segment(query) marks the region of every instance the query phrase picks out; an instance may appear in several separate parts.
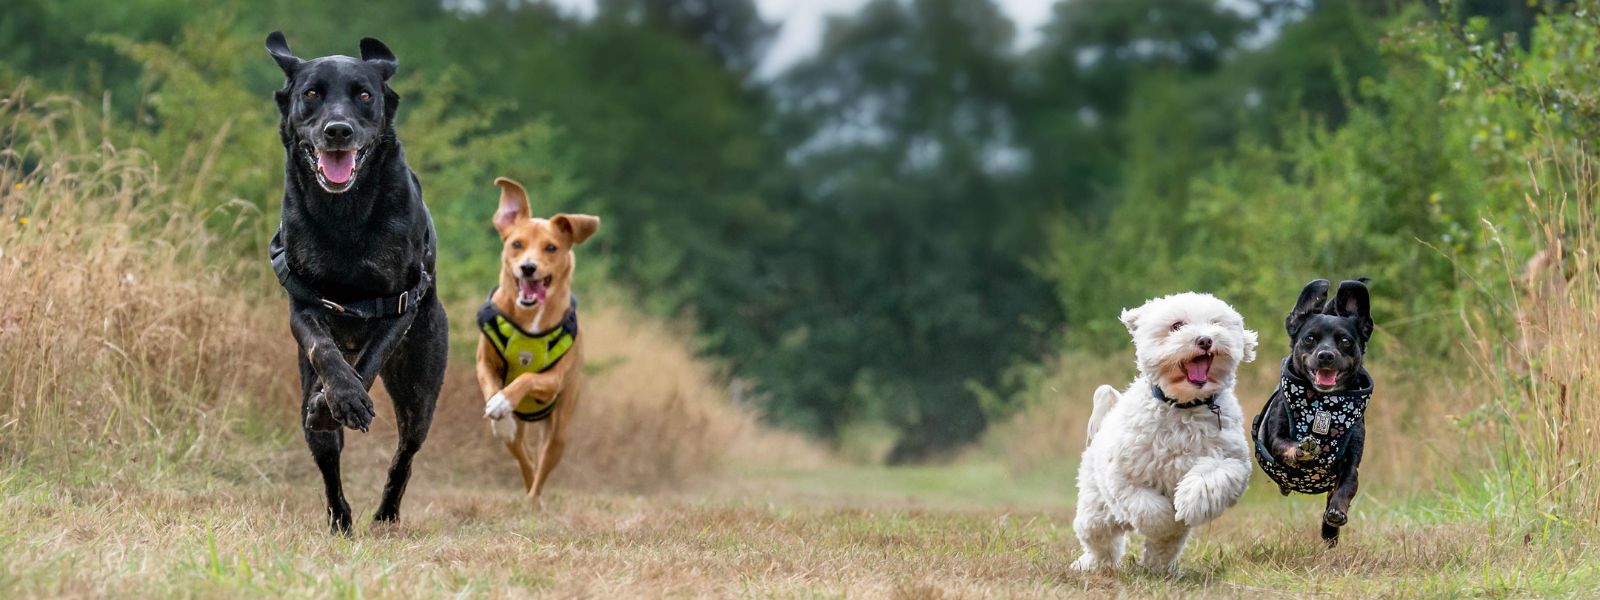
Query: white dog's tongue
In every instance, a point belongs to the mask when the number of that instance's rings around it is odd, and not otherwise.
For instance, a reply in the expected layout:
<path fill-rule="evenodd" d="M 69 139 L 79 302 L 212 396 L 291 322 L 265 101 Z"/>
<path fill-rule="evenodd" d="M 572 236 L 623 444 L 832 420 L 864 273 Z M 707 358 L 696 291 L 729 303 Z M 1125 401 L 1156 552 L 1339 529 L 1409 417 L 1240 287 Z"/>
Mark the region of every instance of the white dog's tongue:
<path fill-rule="evenodd" d="M 1314 372 L 1314 377 L 1316 385 L 1323 387 L 1330 388 L 1336 385 L 1338 372 L 1330 369 L 1319 369 Z"/>
<path fill-rule="evenodd" d="M 1191 360 L 1187 365 L 1187 378 L 1189 382 L 1198 386 L 1203 386 L 1209 380 L 1209 370 L 1212 360 L 1210 356 L 1202 356 Z"/>
<path fill-rule="evenodd" d="M 351 150 L 335 150 L 329 151 L 319 150 L 316 152 L 318 168 L 329 182 L 336 184 L 346 183 L 351 177 L 355 163 L 355 152 Z"/>

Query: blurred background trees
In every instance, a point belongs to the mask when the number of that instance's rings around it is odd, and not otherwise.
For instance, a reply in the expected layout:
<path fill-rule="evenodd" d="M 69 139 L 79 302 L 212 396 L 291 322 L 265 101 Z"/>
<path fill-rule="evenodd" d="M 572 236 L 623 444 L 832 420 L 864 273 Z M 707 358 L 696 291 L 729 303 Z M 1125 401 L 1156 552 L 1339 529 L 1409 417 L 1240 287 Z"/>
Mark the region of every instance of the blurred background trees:
<path fill-rule="evenodd" d="M 1455 308 L 1480 291 L 1464 284 L 1463 270 L 1487 264 L 1494 251 L 1477 220 L 1515 221 L 1534 115 L 1583 109 L 1470 93 L 1476 53 L 1507 52 L 1506 69 L 1530 62 L 1579 84 L 1580 73 L 1539 62 L 1541 15 L 1571 13 L 1569 3 L 1262 0 L 1061 0 L 1034 45 L 1018 48 L 1016 28 L 991 0 L 873 0 L 828 21 L 819 52 L 770 77 L 756 75 L 777 28 L 752 0 L 597 0 L 591 16 L 578 18 L 541 2 L 407 0 L 360 7 L 301 0 L 215 6 L 192 0 L 12 0 L 0 22 L 0 84 L 67 92 L 131 118 L 144 148 L 184 148 L 195 139 L 215 140 L 211 157 L 156 156 L 171 175 L 190 182 L 197 212 L 240 199 L 245 209 L 218 212 L 218 228 L 249 222 L 237 251 L 258 256 L 276 221 L 281 159 L 269 95 L 282 81 L 259 44 L 267 31 L 282 28 L 301 56 L 353 52 L 360 36 L 382 37 L 401 56 L 402 132 L 441 229 L 441 292 L 459 303 L 481 298 L 493 281 L 492 177 L 505 174 L 531 185 L 537 213 L 580 209 L 605 216 L 606 230 L 586 257 L 600 287 L 620 293 L 660 316 L 682 319 L 774 422 L 836 441 L 862 423 L 893 432 L 889 461 L 923 460 L 956 448 L 1012 409 L 1029 373 L 1052 353 L 1126 351 L 1117 311 L 1151 296 L 1190 289 L 1213 291 L 1239 306 L 1272 347 L 1284 302 L 1312 277 L 1372 276 L 1384 333 L 1426 353 L 1454 349 Z M 1572 55 L 1593 58 L 1592 42 Z"/>

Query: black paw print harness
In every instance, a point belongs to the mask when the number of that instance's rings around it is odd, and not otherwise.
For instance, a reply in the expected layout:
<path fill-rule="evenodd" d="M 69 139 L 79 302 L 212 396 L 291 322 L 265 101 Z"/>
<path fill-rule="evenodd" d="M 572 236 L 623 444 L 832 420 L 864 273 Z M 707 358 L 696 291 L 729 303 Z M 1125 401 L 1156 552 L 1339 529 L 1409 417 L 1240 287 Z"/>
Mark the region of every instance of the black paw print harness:
<path fill-rule="evenodd" d="M 1253 420 L 1251 434 L 1255 442 L 1257 464 L 1280 488 L 1285 495 L 1292 491 L 1307 494 L 1321 494 L 1332 490 L 1338 481 L 1335 467 L 1344 458 L 1354 426 L 1361 423 L 1372 392 L 1372 381 L 1363 369 L 1356 375 L 1355 388 L 1324 394 L 1315 390 L 1308 381 L 1291 372 L 1285 358 L 1279 386 L 1269 401 L 1284 402 L 1291 429 L 1290 439 L 1299 440 L 1311 437 L 1321 450 L 1316 459 L 1293 466 L 1282 464 L 1272 456 L 1259 433 L 1262 421 L 1268 410 L 1264 409 Z"/>

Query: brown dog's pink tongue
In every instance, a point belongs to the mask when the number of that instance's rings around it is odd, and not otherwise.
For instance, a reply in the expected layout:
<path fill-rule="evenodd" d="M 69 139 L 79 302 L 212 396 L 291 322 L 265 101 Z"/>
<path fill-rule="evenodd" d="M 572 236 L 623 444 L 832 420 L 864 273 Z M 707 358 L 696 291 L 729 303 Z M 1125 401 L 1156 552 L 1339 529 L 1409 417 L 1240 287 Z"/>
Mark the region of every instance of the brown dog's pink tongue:
<path fill-rule="evenodd" d="M 1211 359 L 1208 355 L 1190 361 L 1187 365 L 1187 378 L 1189 382 L 1198 385 L 1203 385 L 1208 381 L 1209 375 L 1209 368 L 1211 365 Z"/>
<path fill-rule="evenodd" d="M 332 183 L 341 184 L 348 182 L 353 172 L 355 163 L 355 151 L 329 151 L 317 150 L 317 157 L 318 166 L 326 180 Z"/>

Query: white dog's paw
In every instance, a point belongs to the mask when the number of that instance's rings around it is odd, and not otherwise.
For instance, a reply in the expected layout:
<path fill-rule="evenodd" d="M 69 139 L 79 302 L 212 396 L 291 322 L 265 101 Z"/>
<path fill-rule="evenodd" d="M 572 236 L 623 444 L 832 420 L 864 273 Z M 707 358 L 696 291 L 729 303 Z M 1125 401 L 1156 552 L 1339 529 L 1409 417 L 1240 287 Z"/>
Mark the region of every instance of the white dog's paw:
<path fill-rule="evenodd" d="M 1084 572 L 1095 571 L 1105 569 L 1112 569 L 1114 566 L 1108 561 L 1097 560 L 1094 556 L 1088 553 L 1084 553 L 1069 566 L 1074 571 Z"/>
<path fill-rule="evenodd" d="M 1191 527 L 1202 525 L 1216 519 L 1233 504 L 1233 500 L 1219 490 L 1214 489 L 1207 481 L 1196 477 L 1187 477 L 1179 482 L 1174 499 L 1175 515 L 1178 520 Z"/>
<path fill-rule="evenodd" d="M 1177 522 L 1173 503 L 1154 491 L 1142 490 L 1129 496 L 1125 501 L 1125 511 L 1127 520 L 1137 531 L 1146 532 L 1168 529 Z"/>

